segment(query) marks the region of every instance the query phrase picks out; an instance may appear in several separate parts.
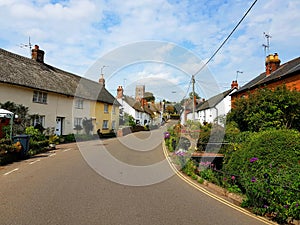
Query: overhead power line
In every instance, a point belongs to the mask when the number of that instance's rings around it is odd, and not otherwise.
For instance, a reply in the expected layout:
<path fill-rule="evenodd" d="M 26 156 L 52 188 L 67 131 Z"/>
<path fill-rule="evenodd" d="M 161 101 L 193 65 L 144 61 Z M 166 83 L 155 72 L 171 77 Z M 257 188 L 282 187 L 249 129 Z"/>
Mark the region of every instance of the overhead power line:
<path fill-rule="evenodd" d="M 209 59 L 193 76 L 194 76 L 204 69 L 207 65 L 215 56 L 228 40 L 235 31 L 245 18 L 254 6 L 258 0 L 255 0 L 250 7 L 246 12 L 243 17 L 242 17 L 238 23 L 227 37 L 222 43 L 219 47 Z"/>

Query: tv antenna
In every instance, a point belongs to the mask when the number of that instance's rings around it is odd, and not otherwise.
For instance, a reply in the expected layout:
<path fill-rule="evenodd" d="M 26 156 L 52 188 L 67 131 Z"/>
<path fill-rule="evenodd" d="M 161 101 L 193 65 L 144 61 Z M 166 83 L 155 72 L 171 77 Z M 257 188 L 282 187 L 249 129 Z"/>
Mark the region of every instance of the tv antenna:
<path fill-rule="evenodd" d="M 242 74 L 244 72 L 242 71 L 236 71 L 237 75 L 236 73 L 236 81 L 237 81 L 239 73 Z"/>
<path fill-rule="evenodd" d="M 28 39 L 28 44 L 20 44 L 19 47 L 22 48 L 29 48 L 30 53 L 31 55 L 32 43 L 31 45 L 30 35 Z"/>
<path fill-rule="evenodd" d="M 268 53 L 269 55 L 270 40 L 270 39 L 272 36 L 264 32 L 263 34 L 266 39 L 266 42 L 268 43 L 261 45 L 264 47 L 264 51 L 266 57 Z"/>

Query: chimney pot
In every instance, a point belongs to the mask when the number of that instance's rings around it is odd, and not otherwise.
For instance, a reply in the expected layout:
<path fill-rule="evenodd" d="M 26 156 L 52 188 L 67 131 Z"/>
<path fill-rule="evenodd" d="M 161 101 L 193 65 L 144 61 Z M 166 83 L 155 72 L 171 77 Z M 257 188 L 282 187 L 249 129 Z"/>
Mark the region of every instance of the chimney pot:
<path fill-rule="evenodd" d="M 122 99 L 123 97 L 123 90 L 122 86 L 118 86 L 117 91 L 117 99 Z"/>
<path fill-rule="evenodd" d="M 99 80 L 99 83 L 103 85 L 104 88 L 105 86 L 105 80 L 103 74 L 101 74 L 101 76 Z"/>
<path fill-rule="evenodd" d="M 237 80 L 233 80 L 231 86 L 231 88 L 238 88 L 238 84 Z"/>
<path fill-rule="evenodd" d="M 279 58 L 277 53 L 275 53 L 273 54 L 275 55 L 271 54 L 266 57 L 265 67 L 266 65 L 266 76 L 268 76 L 273 72 L 277 70 L 280 66 L 280 62 L 281 62 Z"/>
<path fill-rule="evenodd" d="M 44 56 L 45 52 L 42 50 L 40 50 L 38 45 L 36 45 L 35 45 L 33 50 L 32 48 L 32 59 L 38 62 L 44 63 Z"/>

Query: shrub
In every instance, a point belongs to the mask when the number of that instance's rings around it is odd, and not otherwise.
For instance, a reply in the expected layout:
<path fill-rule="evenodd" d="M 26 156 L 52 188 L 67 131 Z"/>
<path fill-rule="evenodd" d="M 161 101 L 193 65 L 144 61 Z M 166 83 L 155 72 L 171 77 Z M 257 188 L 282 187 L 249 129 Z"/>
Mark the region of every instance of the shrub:
<path fill-rule="evenodd" d="M 189 176 L 191 176 L 195 174 L 196 166 L 194 161 L 192 160 L 188 160 L 187 162 L 186 160 L 186 164 L 185 162 L 182 169 L 183 172 Z"/>
<path fill-rule="evenodd" d="M 32 139 L 30 139 L 29 146 L 30 149 L 33 150 L 37 151 L 41 151 L 45 148 L 49 146 L 49 140 L 37 141 L 36 141 Z"/>
<path fill-rule="evenodd" d="M 275 221 L 282 223 L 287 222 L 288 218 L 300 219 L 300 156 L 300 133 L 292 130 L 269 130 L 248 135 L 247 141 L 243 142 L 242 147 L 233 153 L 231 158 L 224 166 L 225 172 L 238 175 L 240 185 L 244 188 L 247 199 L 243 205 L 252 208 L 255 213 L 262 215 L 267 213 L 273 216 Z"/>
<path fill-rule="evenodd" d="M 36 129 L 32 126 L 28 127 L 25 130 L 25 134 L 29 135 L 31 137 L 29 138 L 35 141 L 41 141 L 46 139 L 45 135 L 42 134 L 39 129 Z"/>
<path fill-rule="evenodd" d="M 74 134 L 69 134 L 65 136 L 63 136 L 64 138 L 64 143 L 68 143 L 75 142 L 76 141 L 75 136 Z"/>

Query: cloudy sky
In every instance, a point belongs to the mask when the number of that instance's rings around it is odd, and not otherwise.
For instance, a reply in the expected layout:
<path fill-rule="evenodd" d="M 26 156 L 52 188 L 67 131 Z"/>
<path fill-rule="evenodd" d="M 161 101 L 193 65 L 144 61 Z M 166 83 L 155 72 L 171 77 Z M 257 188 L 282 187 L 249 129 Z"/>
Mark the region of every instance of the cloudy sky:
<path fill-rule="evenodd" d="M 196 91 L 200 96 L 205 98 L 224 90 L 230 88 L 231 81 L 236 79 L 237 71 L 244 72 L 238 74 L 238 82 L 242 85 L 249 81 L 263 71 L 265 54 L 262 44 L 267 44 L 263 32 L 271 35 L 269 53 L 278 52 L 280 58 L 283 63 L 299 56 L 300 44 L 300 0 L 258 0 L 255 5 L 233 35 L 207 67 L 198 72 L 232 30 L 255 0 L 252 0 L 143 0 L 139 1 L 101 0 L 0 0 L 0 47 L 10 51 L 30 58 L 30 50 L 23 46 L 27 44 L 29 36 L 31 44 L 38 44 L 45 52 L 45 62 L 61 69 L 98 81 L 102 70 L 105 76 L 107 88 L 114 96 L 118 85 L 124 85 L 126 95 L 134 95 L 135 84 L 146 84 L 146 91 L 153 92 L 158 99 L 181 100 L 191 89 L 191 75 L 195 74 L 196 82 Z"/>

